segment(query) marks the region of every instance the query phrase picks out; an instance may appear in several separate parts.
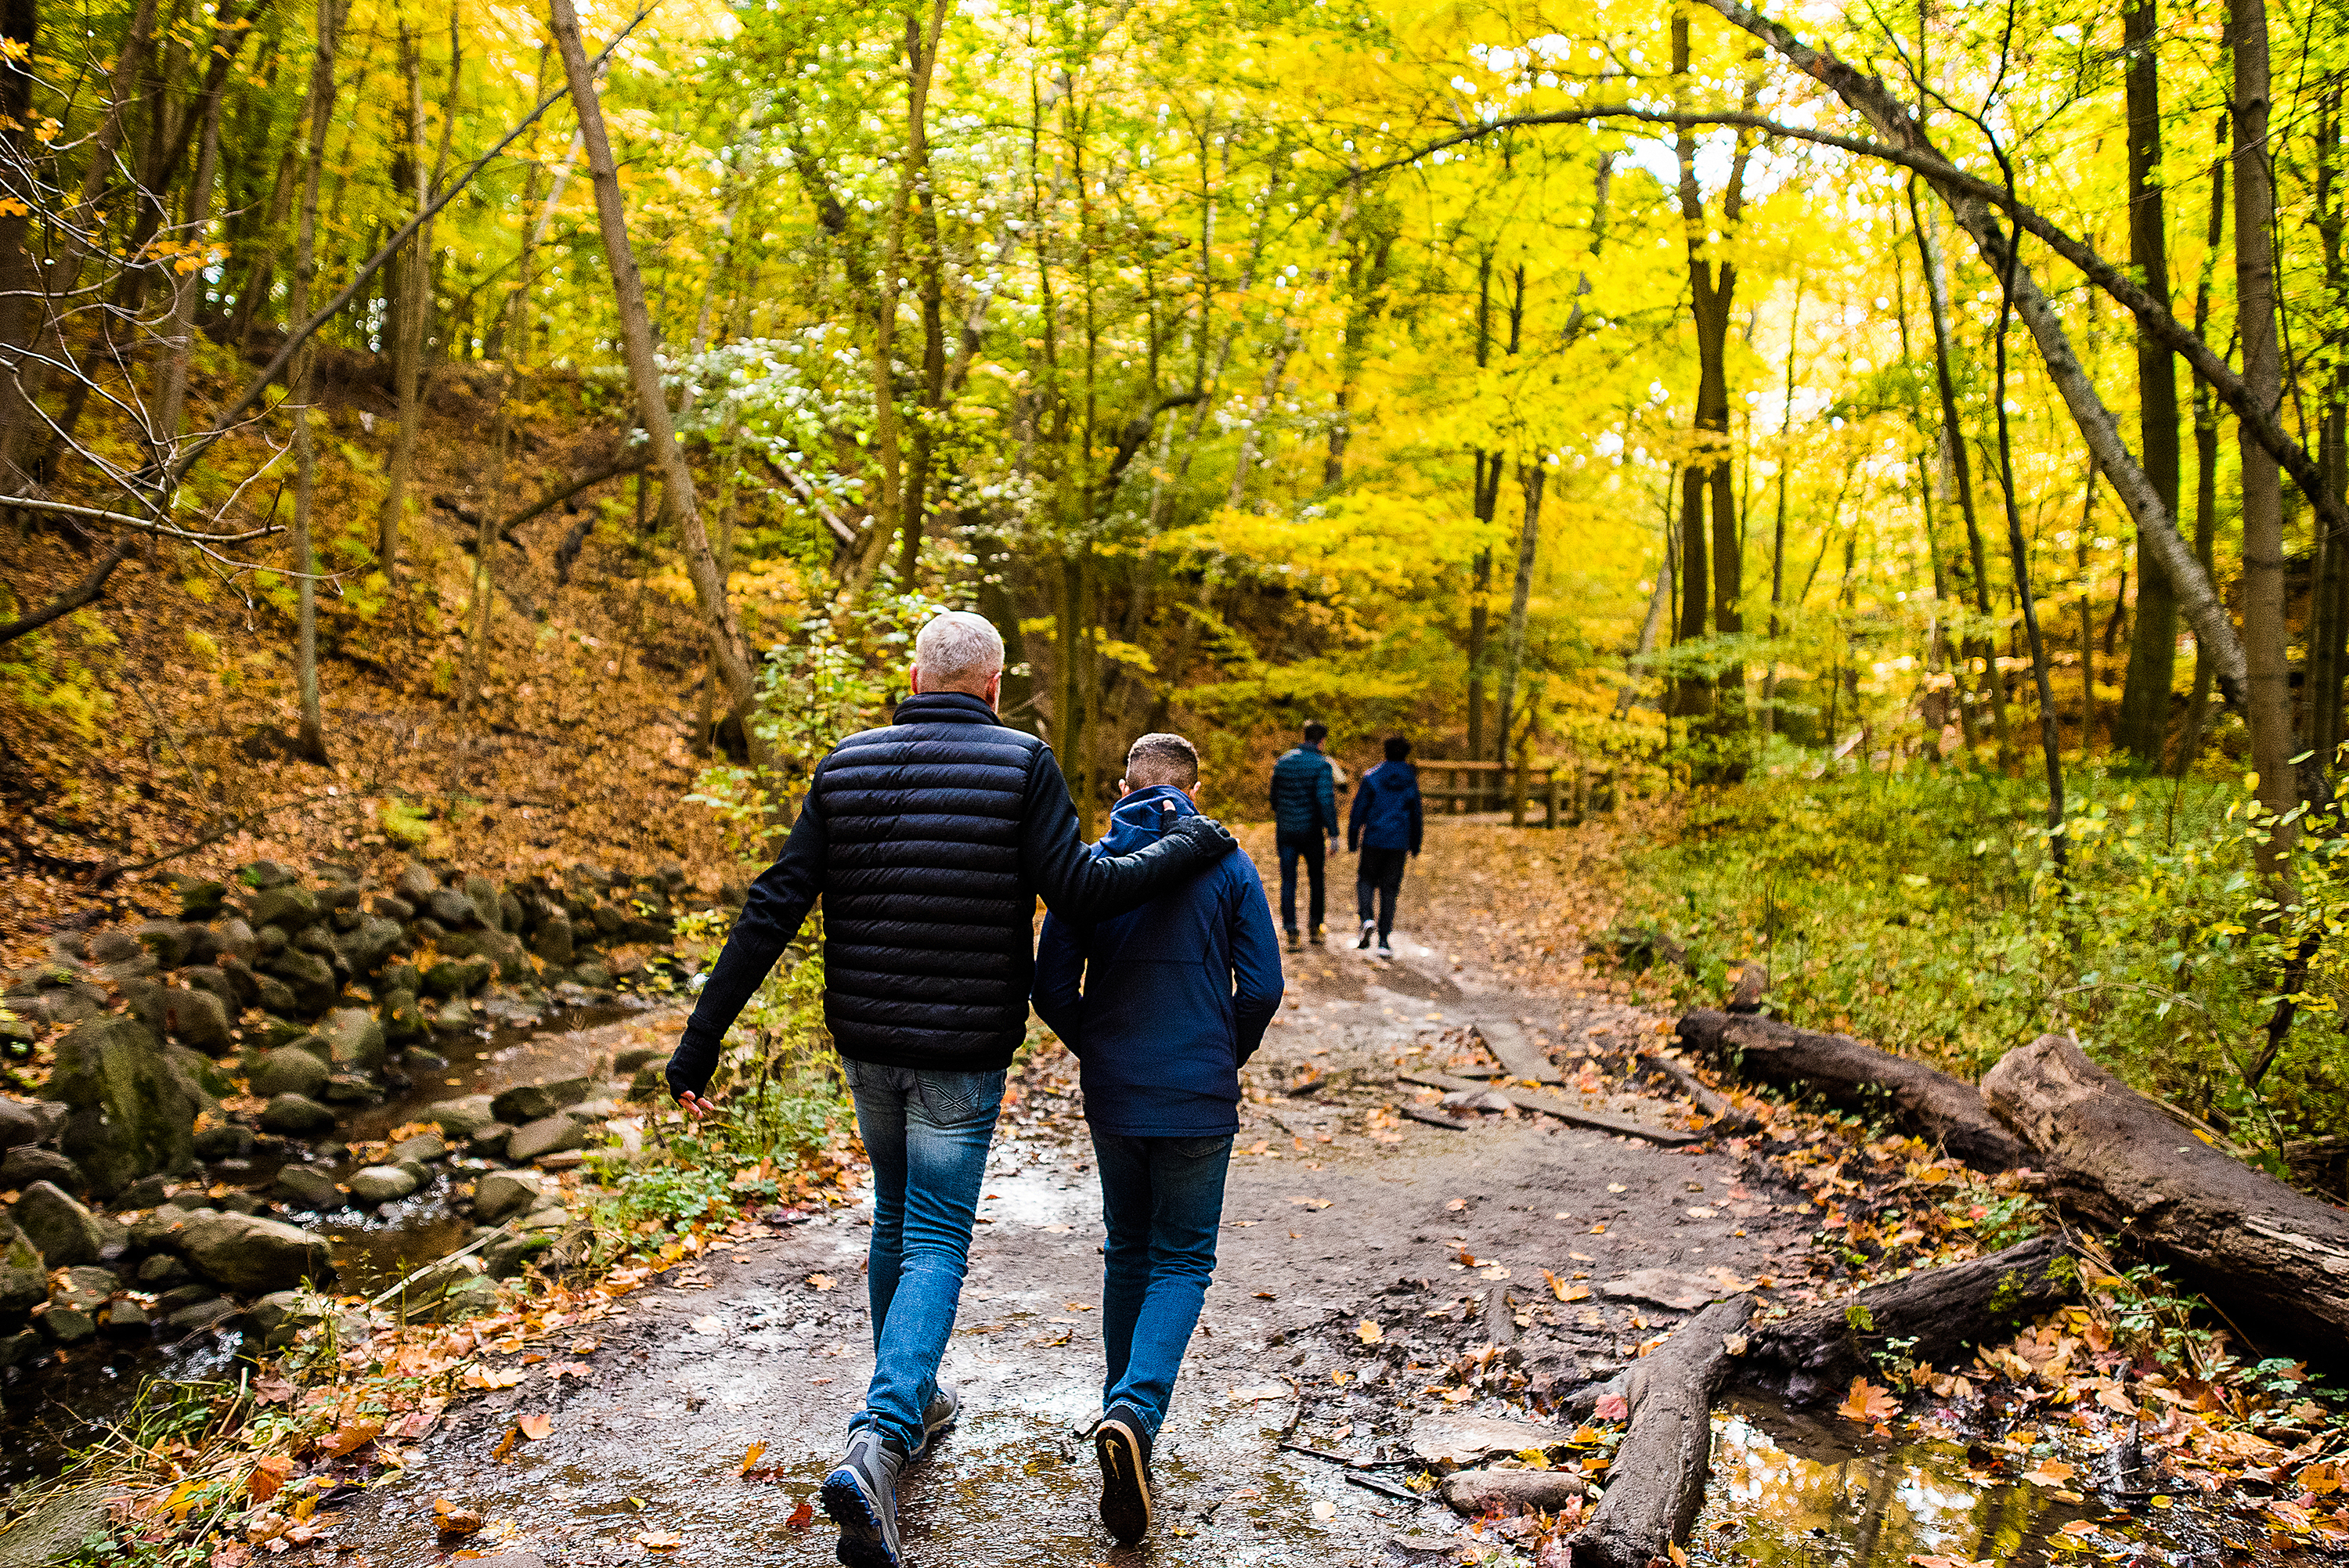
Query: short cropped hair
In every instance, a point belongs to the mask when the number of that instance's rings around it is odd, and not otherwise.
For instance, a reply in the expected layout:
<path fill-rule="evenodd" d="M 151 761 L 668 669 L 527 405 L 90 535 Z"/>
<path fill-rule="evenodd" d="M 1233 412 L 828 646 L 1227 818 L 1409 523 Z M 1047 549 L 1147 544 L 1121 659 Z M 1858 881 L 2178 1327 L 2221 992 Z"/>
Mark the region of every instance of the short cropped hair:
<path fill-rule="evenodd" d="M 1325 739 L 1328 734 L 1328 727 L 1317 719 L 1306 723 L 1302 729 L 1302 736 L 1305 741 L 1317 744 Z"/>
<path fill-rule="evenodd" d="M 1170 786 L 1188 789 L 1197 784 L 1199 774 L 1198 754 L 1191 742 L 1177 733 L 1151 733 L 1139 738 L 1130 748 L 1125 764 L 1125 782 L 1134 789 L 1156 786 Z"/>
<path fill-rule="evenodd" d="M 934 617 L 921 628 L 915 641 L 916 663 L 926 689 L 983 693 L 985 683 L 1003 668 L 1004 645 L 995 627 L 985 617 L 966 611 L 947 611 Z"/>
<path fill-rule="evenodd" d="M 1407 759 L 1412 748 L 1410 741 L 1402 736 L 1391 736 L 1383 741 L 1384 758 L 1392 762 Z"/>

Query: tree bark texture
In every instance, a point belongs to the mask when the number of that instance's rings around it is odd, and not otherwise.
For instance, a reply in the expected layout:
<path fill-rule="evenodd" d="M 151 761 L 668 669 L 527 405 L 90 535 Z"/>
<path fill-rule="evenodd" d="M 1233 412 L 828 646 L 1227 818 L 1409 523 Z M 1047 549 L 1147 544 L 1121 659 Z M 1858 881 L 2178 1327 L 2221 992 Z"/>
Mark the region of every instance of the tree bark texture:
<path fill-rule="evenodd" d="M 378 519 L 378 565 L 388 576 L 397 573 L 400 523 L 404 518 L 421 412 L 420 377 L 431 262 L 428 229 L 419 229 L 417 242 L 404 252 L 396 267 L 393 368 L 398 428 L 387 469 L 386 490 Z M 403 17 L 399 25 L 399 50 L 407 90 L 407 160 L 416 212 L 421 214 L 430 204 L 429 177 L 426 164 L 421 53 L 418 37 Z"/>
<path fill-rule="evenodd" d="M 304 339 L 291 367 L 288 400 L 292 409 L 295 480 L 292 536 L 297 606 L 298 751 L 322 766 L 330 760 L 324 734 L 316 657 L 316 584 L 312 525 L 316 471 L 316 445 L 309 424 L 315 356 L 315 337 Z M 335 66 L 344 0 L 317 0 L 316 45 L 307 117 L 307 133 L 288 315 L 297 320 L 307 315 L 317 268 L 316 242 L 319 195 L 327 131 L 336 96 Z"/>
<path fill-rule="evenodd" d="M 2161 176 L 2160 96 L 2157 51 L 2158 0 L 2128 0 L 2123 10 L 2123 37 L 2128 58 L 2127 83 L 2131 261 L 2147 293 L 2167 308 L 2170 302 Z M 2165 758 L 2175 672 L 2178 603 L 2157 552 L 2139 542 L 2137 614 L 2115 738 L 2115 745 L 2144 769 L 2158 770 Z M 2174 520 L 2178 512 L 2180 480 L 2178 387 L 2173 352 L 2140 320 L 2136 335 L 2140 407 L 2140 455 L 2146 476 Z"/>
<path fill-rule="evenodd" d="M 2030 1150 L 1985 1109 L 1974 1087 L 1926 1066 L 1843 1036 L 1800 1029 L 1773 1019 L 1707 1009 L 1690 1013 L 1678 1021 L 1678 1036 L 1688 1047 L 1713 1056 L 1744 1078 L 1797 1090 L 1815 1091 L 1838 1106 L 1873 1110 L 1893 1108 L 1908 1129 L 1980 1171 L 2001 1171 L 2029 1163 Z"/>
<path fill-rule="evenodd" d="M 1982 1100 L 2035 1150 L 2034 1161 L 2053 1177 L 2053 1196 L 2061 1206 L 2181 1268 L 2190 1284 L 2221 1305 L 2261 1355 L 2276 1354 L 2286 1343 L 2337 1357 L 2349 1328 L 2349 1213 L 2241 1163 L 2096 1064 L 2073 1041 L 2052 1034 L 2005 1056 L 1982 1081 Z"/>
<path fill-rule="evenodd" d="M 2075 1296 L 2080 1280 L 2073 1253 L 2063 1242 L 2046 1235 L 1970 1262 L 1918 1271 L 1758 1326 L 1751 1336 L 1739 1378 L 1802 1406 L 1842 1397 L 1854 1377 L 1881 1375 L 1876 1357 L 1895 1341 L 1911 1341 L 1904 1353 L 1920 1364 L 1944 1367 L 1983 1341 L 2010 1336 L 2032 1318 Z"/>
<path fill-rule="evenodd" d="M 1685 1537 L 1702 1506 L 1712 1444 L 1711 1405 L 1733 1365 L 1725 1341 L 1745 1329 L 1752 1299 L 1743 1295 L 1711 1305 L 1683 1322 L 1660 1347 L 1632 1364 L 1624 1382 L 1630 1410 L 1628 1431 L 1615 1456 L 1604 1496 L 1569 1549 L 1576 1568 L 1646 1568 Z"/>
<path fill-rule="evenodd" d="M 623 344 L 639 414 L 662 478 L 664 501 L 677 527 L 714 662 L 732 711 L 749 738 L 754 760 L 765 760 L 752 723 L 756 696 L 751 664 L 700 516 L 693 480 L 680 448 L 662 387 L 642 279 L 635 261 L 616 168 L 572 0 L 553 0 L 551 25 L 562 54 L 597 203 L 601 234 L 621 319 Z"/>

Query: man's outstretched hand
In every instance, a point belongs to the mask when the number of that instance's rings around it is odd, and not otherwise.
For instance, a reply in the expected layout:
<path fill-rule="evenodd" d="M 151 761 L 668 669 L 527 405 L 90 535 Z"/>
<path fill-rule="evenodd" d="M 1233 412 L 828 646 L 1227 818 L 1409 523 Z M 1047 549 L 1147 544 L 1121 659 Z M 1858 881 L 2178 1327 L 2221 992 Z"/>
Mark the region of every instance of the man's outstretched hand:
<path fill-rule="evenodd" d="M 713 1101 L 702 1095 L 692 1091 L 679 1091 L 677 1097 L 678 1104 L 689 1119 L 698 1121 L 715 1114 L 718 1109 Z"/>

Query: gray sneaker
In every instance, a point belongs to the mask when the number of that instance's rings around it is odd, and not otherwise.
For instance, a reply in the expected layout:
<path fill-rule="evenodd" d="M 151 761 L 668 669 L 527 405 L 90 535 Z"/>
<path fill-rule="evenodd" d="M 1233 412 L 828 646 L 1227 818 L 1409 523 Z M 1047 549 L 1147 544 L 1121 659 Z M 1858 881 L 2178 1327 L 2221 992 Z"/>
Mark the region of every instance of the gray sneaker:
<path fill-rule="evenodd" d="M 939 1435 L 957 1421 L 963 1407 L 960 1397 L 948 1386 L 940 1381 L 924 1411 L 924 1438 L 922 1446 L 910 1456 L 908 1462 L 925 1458 Z"/>
<path fill-rule="evenodd" d="M 853 1431 L 844 1458 L 822 1483 L 821 1497 L 826 1513 L 841 1531 L 835 1553 L 838 1562 L 851 1568 L 901 1568 L 903 1562 L 895 1518 L 895 1481 L 907 1459 L 870 1427 Z"/>

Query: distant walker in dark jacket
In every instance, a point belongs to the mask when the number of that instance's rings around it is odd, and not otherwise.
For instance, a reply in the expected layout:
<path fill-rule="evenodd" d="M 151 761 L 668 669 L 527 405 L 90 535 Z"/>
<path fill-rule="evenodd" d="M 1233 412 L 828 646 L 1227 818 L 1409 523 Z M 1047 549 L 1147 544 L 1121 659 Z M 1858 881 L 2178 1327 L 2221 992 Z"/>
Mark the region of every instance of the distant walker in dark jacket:
<path fill-rule="evenodd" d="M 1092 922 L 1132 910 L 1234 851 L 1229 834 L 1195 814 L 1131 855 L 1100 856 L 1082 844 L 1070 792 L 1048 747 L 996 717 L 1004 646 L 983 617 L 949 611 L 917 634 L 911 696 L 896 707 L 892 725 L 847 737 L 821 763 L 780 860 L 756 882 L 667 1069 L 669 1085 L 691 1115 L 709 1114 L 708 1088 L 727 1031 L 821 896 L 825 905 L 825 1010 L 873 1169 L 875 1194 L 867 1280 L 877 1364 L 843 1462 L 822 1483 L 823 1505 L 840 1528 L 839 1560 L 854 1568 L 895 1568 L 902 1562 L 894 1511 L 897 1475 L 959 1411 L 957 1398 L 935 1377 L 956 1314 L 988 1151 L 1011 1058 L 1026 1034 L 1035 899 L 1066 917 Z"/>
<path fill-rule="evenodd" d="M 1324 941 L 1325 884 L 1325 844 L 1334 851 L 1339 830 L 1332 763 L 1321 749 L 1328 732 L 1325 725 L 1313 720 L 1303 727 L 1301 744 L 1280 757 L 1272 769 L 1269 792 L 1276 825 L 1276 841 L 1281 881 L 1281 918 L 1289 951 L 1299 949 L 1299 934 L 1296 906 L 1297 875 L 1299 859 L 1304 861 L 1309 884 L 1309 909 L 1306 933 L 1317 946 Z"/>
<path fill-rule="evenodd" d="M 1216 864 L 1133 913 L 1092 923 L 1048 915 L 1037 952 L 1035 1010 L 1080 1058 L 1084 1102 L 1099 1167 L 1107 1240 L 1102 1321 L 1106 1361 L 1102 1419 L 1092 1436 L 1103 1482 L 1100 1515 L 1116 1539 L 1131 1544 L 1147 1533 L 1151 1510 L 1150 1455 L 1213 1270 L 1225 1179 L 1237 1123 L 1238 1070 L 1258 1046 L 1283 995 L 1280 959 L 1262 885 L 1249 857 L 1236 848 Z M 1177 830 L 1193 812 L 1198 780 L 1197 753 L 1180 735 L 1145 735 L 1132 747 L 1110 830 L 1094 853 L 1133 853 Z"/>
<path fill-rule="evenodd" d="M 1392 957 L 1390 939 L 1406 859 L 1421 852 L 1423 826 L 1422 801 L 1414 769 L 1408 761 L 1410 742 L 1398 735 L 1384 740 L 1384 763 L 1365 774 L 1355 794 L 1349 818 L 1348 846 L 1360 851 L 1357 879 L 1358 913 L 1362 927 L 1357 948 L 1369 949 L 1375 940 L 1379 957 Z"/>

